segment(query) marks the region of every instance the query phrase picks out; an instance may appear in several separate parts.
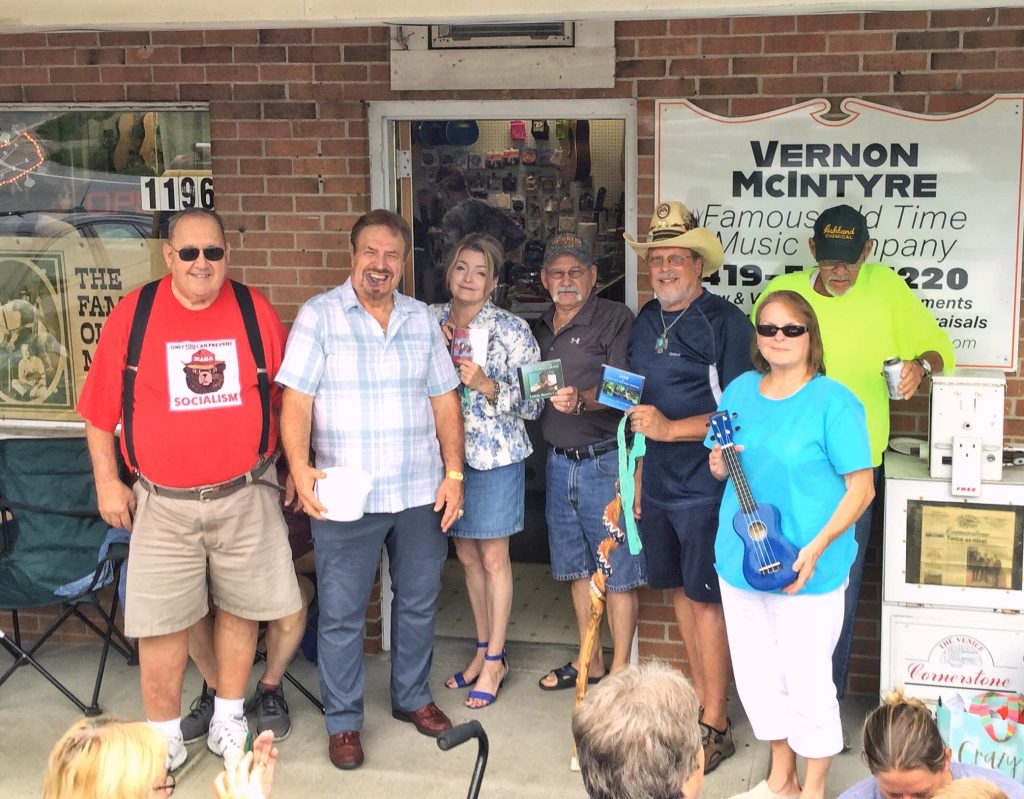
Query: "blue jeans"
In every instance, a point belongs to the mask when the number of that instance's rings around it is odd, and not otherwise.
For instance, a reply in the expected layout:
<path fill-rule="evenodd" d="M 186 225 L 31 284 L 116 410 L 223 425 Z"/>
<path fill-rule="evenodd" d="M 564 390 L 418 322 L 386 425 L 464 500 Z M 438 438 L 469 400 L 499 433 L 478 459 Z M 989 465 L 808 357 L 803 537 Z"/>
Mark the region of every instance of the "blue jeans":
<path fill-rule="evenodd" d="M 844 698 L 847 685 L 855 624 L 867 549 L 870 538 L 874 500 L 855 523 L 856 556 L 850 571 L 848 584 L 846 589 L 843 627 L 833 655 L 833 679 L 839 701 Z M 873 471 L 873 480 L 877 495 L 881 483 L 882 467 L 875 467 Z"/>
<path fill-rule="evenodd" d="M 428 684 L 432 662 L 436 602 L 441 586 L 441 569 L 447 554 L 447 539 L 439 530 L 440 515 L 427 505 L 392 513 L 367 514 L 355 522 L 312 521 L 318 590 L 319 619 L 318 642 L 319 678 L 328 734 L 360 730 L 363 722 L 364 667 L 363 640 L 367 607 L 383 545 L 387 547 L 393 595 L 391 623 L 392 658 L 390 691 L 392 705 L 399 710 L 415 710 L 433 701 Z"/>
<path fill-rule="evenodd" d="M 546 512 L 552 573 L 557 581 L 571 581 L 590 578 L 597 567 L 596 554 L 599 544 L 610 534 L 603 524 L 604 509 L 615 498 L 618 473 L 618 451 L 614 450 L 592 458 L 576 461 L 557 454 L 549 447 L 546 470 Z M 624 592 L 646 584 L 645 555 L 632 556 L 625 544 L 612 551 L 610 558 L 612 573 L 607 582 L 606 589 L 613 592 Z"/>

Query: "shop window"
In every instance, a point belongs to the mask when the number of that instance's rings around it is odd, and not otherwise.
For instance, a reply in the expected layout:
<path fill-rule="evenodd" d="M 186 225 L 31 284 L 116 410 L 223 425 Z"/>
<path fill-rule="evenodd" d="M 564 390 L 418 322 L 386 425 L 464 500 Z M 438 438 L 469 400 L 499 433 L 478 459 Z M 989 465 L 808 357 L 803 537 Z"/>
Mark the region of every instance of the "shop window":
<path fill-rule="evenodd" d="M 149 107 L 139 108 L 0 106 L 0 414 L 6 419 L 57 421 L 76 419 L 73 409 L 105 319 L 124 294 L 165 271 L 158 242 L 168 214 L 185 207 L 213 207 L 209 112 L 203 107 Z"/>

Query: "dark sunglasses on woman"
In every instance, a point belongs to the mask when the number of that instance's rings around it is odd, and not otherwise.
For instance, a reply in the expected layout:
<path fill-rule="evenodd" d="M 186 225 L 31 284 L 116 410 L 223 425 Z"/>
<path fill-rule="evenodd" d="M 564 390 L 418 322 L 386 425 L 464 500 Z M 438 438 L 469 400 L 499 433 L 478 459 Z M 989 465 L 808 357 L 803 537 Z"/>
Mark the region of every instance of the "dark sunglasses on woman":
<path fill-rule="evenodd" d="M 806 326 L 792 324 L 790 325 L 779 326 L 770 324 L 758 324 L 756 327 L 757 334 L 764 337 L 774 338 L 781 329 L 784 336 L 788 338 L 796 338 L 808 332 Z"/>

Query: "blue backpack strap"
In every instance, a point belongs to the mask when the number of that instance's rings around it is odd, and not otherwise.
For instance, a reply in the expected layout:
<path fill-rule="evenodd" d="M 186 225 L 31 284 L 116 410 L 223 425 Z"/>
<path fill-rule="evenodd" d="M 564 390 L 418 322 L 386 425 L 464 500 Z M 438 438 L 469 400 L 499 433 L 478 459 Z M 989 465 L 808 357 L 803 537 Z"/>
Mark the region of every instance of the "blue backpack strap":
<path fill-rule="evenodd" d="M 129 468 L 133 471 L 138 471 L 138 464 L 135 456 L 133 422 L 135 384 L 144 336 L 160 279 L 144 285 L 141 290 L 130 330 L 125 368 L 122 374 L 122 429 Z"/>
<path fill-rule="evenodd" d="M 256 364 L 258 387 L 262 413 L 262 426 L 258 454 L 261 458 L 268 449 L 271 408 L 270 399 L 270 382 L 263 345 L 250 290 L 244 285 L 234 280 L 230 280 L 242 317 L 252 355 Z"/>

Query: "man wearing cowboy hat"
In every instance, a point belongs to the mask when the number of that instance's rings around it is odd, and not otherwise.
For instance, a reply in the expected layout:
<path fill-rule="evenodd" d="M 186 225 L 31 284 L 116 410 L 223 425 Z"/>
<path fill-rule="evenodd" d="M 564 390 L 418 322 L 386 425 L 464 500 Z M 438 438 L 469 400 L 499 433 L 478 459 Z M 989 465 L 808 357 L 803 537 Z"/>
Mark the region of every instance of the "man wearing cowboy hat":
<path fill-rule="evenodd" d="M 725 706 L 730 666 L 724 618 L 714 562 L 714 544 L 723 485 L 710 474 L 704 443 L 708 416 L 716 410 L 723 389 L 733 379 L 751 368 L 752 324 L 736 306 L 702 288 L 702 279 L 719 270 L 725 256 L 719 238 L 702 226 L 682 203 L 669 201 L 658 204 L 645 242 L 626 237 L 631 247 L 646 260 L 655 297 L 642 308 L 630 334 L 628 368 L 645 376 L 643 402 L 628 412 L 632 429 L 647 436 L 646 455 L 638 472 L 634 514 L 643 519 L 642 538 L 648 562 L 648 583 L 652 588 L 672 589 L 674 610 L 703 710 L 702 727 L 706 774 L 735 751 Z"/>
<path fill-rule="evenodd" d="M 808 270 L 778 276 L 770 282 L 750 314 L 755 319 L 761 300 L 771 292 L 789 288 L 804 297 L 815 311 L 821 331 L 827 374 L 850 389 L 864 405 L 877 483 L 881 476 L 882 456 L 888 444 L 890 401 L 881 363 L 893 355 L 903 359 L 899 391 L 905 400 L 913 396 L 926 376 L 954 366 L 954 351 L 948 335 L 901 277 L 887 266 L 867 261 L 875 245 L 863 213 L 846 204 L 831 207 L 818 214 L 808 246 L 817 266 Z M 833 679 L 840 702 L 845 695 L 854 626 L 873 511 L 872 502 L 854 526 L 858 549 L 847 587 L 843 628 L 833 656 Z M 844 749 L 850 748 L 844 732 Z"/>
<path fill-rule="evenodd" d="M 171 217 L 163 253 L 170 275 L 123 298 L 104 326 L 77 408 L 86 421 L 86 435 L 96 483 L 99 512 L 108 524 L 132 531 L 125 608 L 125 634 L 138 638 L 142 697 L 148 721 L 168 736 L 167 770 L 178 768 L 187 757 L 181 726 L 181 691 L 188 658 L 190 628 L 207 615 L 211 599 L 218 609 L 214 628 L 216 691 L 208 725 L 207 748 L 226 759 L 242 756 L 248 731 L 243 702 L 255 653 L 259 621 L 293 618 L 303 607 L 293 567 L 274 464 L 277 440 L 276 410 L 281 397 L 262 376 L 247 332 L 256 327 L 267 373 L 272 376 L 282 361 L 286 331 L 270 302 L 260 293 L 227 281 L 230 253 L 221 218 L 212 211 L 193 209 Z M 126 367 L 135 337 L 137 310 L 149 289 L 155 289 L 134 369 Z M 138 479 L 132 488 L 121 480 L 114 429 L 121 422 L 120 451 Z M 244 322 L 251 304 L 251 326 Z"/>

